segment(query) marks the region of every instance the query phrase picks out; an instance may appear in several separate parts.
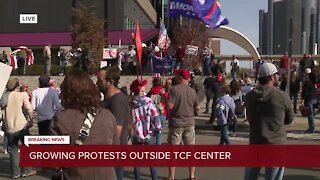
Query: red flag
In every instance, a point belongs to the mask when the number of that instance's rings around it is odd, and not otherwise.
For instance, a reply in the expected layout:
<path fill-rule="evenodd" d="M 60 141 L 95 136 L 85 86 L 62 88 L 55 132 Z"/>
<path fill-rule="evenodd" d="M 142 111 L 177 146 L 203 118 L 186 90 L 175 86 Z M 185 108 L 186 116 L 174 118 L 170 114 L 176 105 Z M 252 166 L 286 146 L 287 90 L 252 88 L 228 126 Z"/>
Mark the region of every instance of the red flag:
<path fill-rule="evenodd" d="M 136 25 L 136 32 L 135 37 L 136 47 L 137 49 L 138 59 L 141 66 L 142 47 L 142 43 L 141 38 L 139 25 L 137 20 Z"/>

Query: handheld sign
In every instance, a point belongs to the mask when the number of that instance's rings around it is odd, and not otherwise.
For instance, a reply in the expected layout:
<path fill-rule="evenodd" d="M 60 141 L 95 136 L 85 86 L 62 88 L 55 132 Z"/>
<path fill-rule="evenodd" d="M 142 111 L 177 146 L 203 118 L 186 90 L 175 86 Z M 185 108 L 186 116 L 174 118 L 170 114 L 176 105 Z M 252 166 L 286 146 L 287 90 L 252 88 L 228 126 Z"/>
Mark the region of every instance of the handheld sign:
<path fill-rule="evenodd" d="M 11 74 L 12 68 L 11 66 L 1 63 L 0 64 L 0 99 L 2 95 L 3 94 L 7 83 Z"/>
<path fill-rule="evenodd" d="M 186 47 L 186 52 L 185 53 L 189 55 L 197 55 L 198 53 L 198 49 L 200 49 L 196 46 L 188 45 Z"/>

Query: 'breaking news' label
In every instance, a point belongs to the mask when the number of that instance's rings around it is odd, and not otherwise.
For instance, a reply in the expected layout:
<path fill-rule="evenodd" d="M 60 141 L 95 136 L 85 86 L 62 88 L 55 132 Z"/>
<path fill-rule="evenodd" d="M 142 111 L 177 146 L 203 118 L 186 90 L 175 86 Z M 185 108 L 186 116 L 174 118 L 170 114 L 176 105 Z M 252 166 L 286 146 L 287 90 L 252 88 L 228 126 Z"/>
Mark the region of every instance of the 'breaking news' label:
<path fill-rule="evenodd" d="M 47 144 L 45 145 L 54 144 L 70 144 L 70 136 L 25 136 L 24 139 L 24 143 L 28 148 L 30 144 Z"/>

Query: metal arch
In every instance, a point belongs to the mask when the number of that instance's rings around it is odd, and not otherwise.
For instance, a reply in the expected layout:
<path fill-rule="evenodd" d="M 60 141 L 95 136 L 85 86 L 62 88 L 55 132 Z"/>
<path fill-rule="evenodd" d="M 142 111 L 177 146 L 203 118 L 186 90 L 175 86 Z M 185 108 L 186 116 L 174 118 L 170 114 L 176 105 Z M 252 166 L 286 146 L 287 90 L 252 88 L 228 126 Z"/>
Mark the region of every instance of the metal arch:
<path fill-rule="evenodd" d="M 227 40 L 228 40 L 238 45 L 244 49 L 252 56 L 253 60 L 256 60 L 261 59 L 260 56 L 260 55 L 257 50 L 253 44 L 248 38 L 238 31 L 229 27 L 223 26 L 218 27 L 220 28 L 214 29 L 210 29 L 209 31 L 209 35 L 214 38 L 221 38 Z"/>

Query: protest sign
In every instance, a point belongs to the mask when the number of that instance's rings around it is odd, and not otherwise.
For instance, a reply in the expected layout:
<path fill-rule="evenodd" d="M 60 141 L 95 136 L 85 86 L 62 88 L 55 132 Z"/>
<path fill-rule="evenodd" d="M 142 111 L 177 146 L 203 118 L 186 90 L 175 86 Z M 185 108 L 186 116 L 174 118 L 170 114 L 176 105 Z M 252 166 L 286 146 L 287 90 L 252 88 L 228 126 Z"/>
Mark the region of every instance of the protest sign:
<path fill-rule="evenodd" d="M 12 68 L 12 67 L 2 63 L 0 63 L 0 98 L 4 92 L 7 82 L 11 74 Z"/>
<path fill-rule="evenodd" d="M 115 48 L 104 48 L 103 51 L 103 59 L 113 59 L 117 58 L 117 49 Z"/>

